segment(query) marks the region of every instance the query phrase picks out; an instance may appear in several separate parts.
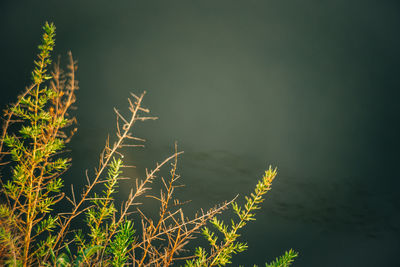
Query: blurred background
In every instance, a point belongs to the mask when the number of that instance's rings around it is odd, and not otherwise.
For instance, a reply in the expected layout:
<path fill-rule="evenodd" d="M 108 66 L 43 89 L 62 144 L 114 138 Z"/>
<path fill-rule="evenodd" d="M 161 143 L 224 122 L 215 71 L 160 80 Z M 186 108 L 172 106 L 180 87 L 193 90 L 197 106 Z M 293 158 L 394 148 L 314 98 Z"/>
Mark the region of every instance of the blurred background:
<path fill-rule="evenodd" d="M 263 1 L 257 0 L 235 1 L 174 1 L 4 1 L 0 5 L 1 108 L 16 100 L 16 96 L 30 83 L 30 75 L 45 21 L 53 21 L 57 28 L 55 55 L 66 57 L 66 52 L 71 50 L 79 65 L 77 76 L 80 82 L 75 113 L 79 129 L 71 144 L 72 167 L 66 176 L 66 189 L 72 183 L 77 188 L 84 183 L 84 171 L 95 167 L 107 134 L 113 134 L 115 127 L 114 106 L 126 113 L 128 104 L 126 100 L 130 92 L 139 94 L 146 89 L 145 104 L 159 120 L 143 123 L 135 129 L 137 136 L 147 139 L 146 148 L 129 150 L 124 158 L 138 167 L 125 174 L 135 178 L 171 154 L 176 140 L 180 150 L 185 151 L 179 162 L 179 172 L 185 185 L 178 193 L 180 200 L 191 200 L 187 207 L 189 216 L 197 207 L 209 208 L 220 202 L 250 193 L 269 165 L 278 166 L 278 176 L 254 222 L 250 223 L 242 233 L 249 246 L 248 251 L 233 257 L 234 265 L 259 266 L 292 248 L 300 253 L 293 266 L 398 266 L 397 254 L 400 248 L 399 208 L 400 202 L 398 197 L 399 121 L 400 3 L 396 1 L 343 0 L 331 1 Z M 128 182 L 120 188 L 118 198 L 125 199 L 129 191 Z M 155 206 L 147 208 L 156 214 Z"/>

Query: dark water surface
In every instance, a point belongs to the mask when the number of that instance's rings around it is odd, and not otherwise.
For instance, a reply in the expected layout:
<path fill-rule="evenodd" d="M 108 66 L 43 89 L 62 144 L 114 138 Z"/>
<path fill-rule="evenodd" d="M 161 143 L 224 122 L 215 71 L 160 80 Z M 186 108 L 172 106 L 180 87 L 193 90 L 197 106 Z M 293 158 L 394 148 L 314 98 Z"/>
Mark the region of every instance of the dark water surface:
<path fill-rule="evenodd" d="M 150 167 L 170 154 L 175 140 L 185 152 L 180 161 L 180 172 L 186 187 L 180 193 L 181 199 L 191 199 L 189 210 L 214 204 L 250 192 L 269 164 L 278 167 L 279 174 L 255 222 L 249 225 L 242 234 L 248 239 L 249 251 L 234 257 L 235 265 L 263 264 L 291 247 L 301 254 L 293 266 L 398 266 L 397 254 L 400 248 L 399 233 L 398 163 L 399 157 L 399 119 L 400 6 L 397 1 L 131 1 L 4 1 L 0 2 L 1 106 L 12 102 L 28 82 L 41 32 L 41 27 L 46 20 L 54 21 L 57 27 L 56 54 L 64 54 L 70 49 L 79 62 L 78 77 L 80 84 L 76 115 L 79 122 L 79 131 L 71 144 L 73 164 L 65 183 L 83 184 L 84 170 L 95 165 L 106 135 L 114 130 L 113 107 L 126 108 L 129 92 L 139 93 L 146 89 L 145 103 L 160 120 L 139 125 L 137 134 L 147 139 L 147 151 L 134 150 L 125 156 L 139 168 Z M 124 198 L 128 191 L 124 185 L 119 197 Z M 141 171 L 132 171 L 129 175 L 136 177 Z"/>

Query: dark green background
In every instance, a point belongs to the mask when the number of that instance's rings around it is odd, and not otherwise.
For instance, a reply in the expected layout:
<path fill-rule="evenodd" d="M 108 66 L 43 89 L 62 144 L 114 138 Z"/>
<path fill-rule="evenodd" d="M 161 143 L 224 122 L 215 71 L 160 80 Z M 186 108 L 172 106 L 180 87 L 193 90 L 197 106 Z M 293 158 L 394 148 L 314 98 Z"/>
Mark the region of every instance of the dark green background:
<path fill-rule="evenodd" d="M 247 252 L 234 257 L 235 265 L 263 264 L 291 247 L 301 254 L 293 266 L 396 266 L 399 243 L 398 155 L 399 147 L 399 116 L 400 4 L 396 1 L 337 0 L 333 1 L 89 1 L 76 1 L 4 1 L 0 2 L 1 108 L 13 101 L 28 83 L 41 33 L 41 27 L 46 20 L 55 22 L 57 29 L 56 54 L 64 55 L 69 49 L 79 62 L 78 77 L 80 84 L 76 115 L 79 122 L 79 131 L 71 144 L 73 164 L 65 183 L 83 184 L 85 170 L 94 167 L 107 134 L 113 132 L 114 122 L 113 106 L 126 111 L 128 92 L 139 93 L 146 89 L 145 103 L 160 120 L 139 125 L 136 134 L 147 139 L 147 151 L 130 151 L 125 158 L 138 165 L 138 170 L 127 173 L 135 178 L 143 167 L 150 167 L 170 154 L 175 140 L 185 152 L 180 162 L 180 173 L 186 186 L 180 195 L 182 200 L 191 199 L 188 209 L 204 207 L 250 192 L 269 164 L 278 167 L 279 174 L 255 222 L 251 223 L 243 233 L 250 247 Z M 120 198 L 127 197 L 126 183 L 120 190 Z"/>

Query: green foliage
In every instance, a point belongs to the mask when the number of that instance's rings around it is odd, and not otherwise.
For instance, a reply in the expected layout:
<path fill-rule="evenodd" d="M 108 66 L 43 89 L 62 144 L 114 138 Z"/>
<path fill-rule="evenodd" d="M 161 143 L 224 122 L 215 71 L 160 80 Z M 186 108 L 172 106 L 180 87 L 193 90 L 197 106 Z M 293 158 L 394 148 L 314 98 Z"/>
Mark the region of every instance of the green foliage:
<path fill-rule="evenodd" d="M 133 221 L 126 220 L 119 228 L 119 230 L 114 239 L 107 250 L 108 254 L 109 253 L 113 256 L 111 262 L 112 266 L 124 266 L 128 259 L 128 252 L 130 245 L 134 242 L 134 238 L 135 230 L 133 226 Z"/>
<path fill-rule="evenodd" d="M 235 214 L 239 219 L 236 223 L 233 219 L 230 225 L 226 225 L 223 221 L 219 220 L 215 217 L 211 220 L 211 223 L 214 227 L 223 237 L 222 241 L 218 243 L 218 235 L 207 227 L 204 227 L 202 233 L 209 243 L 211 247 L 211 252 L 207 254 L 204 248 L 198 247 L 195 254 L 196 258 L 186 262 L 186 266 L 224 266 L 230 263 L 233 255 L 244 251 L 248 248 L 246 243 L 236 241 L 240 236 L 237 231 L 244 227 L 249 222 L 255 220 L 255 211 L 261 209 L 260 205 L 264 200 L 263 196 L 271 189 L 271 185 L 278 172 L 270 167 L 265 173 L 262 179 L 257 184 L 254 192 L 250 194 L 250 197 L 245 196 L 246 202 L 243 208 L 238 205 L 236 201 L 232 203 L 232 207 Z M 289 253 L 294 253 L 291 249 Z M 281 265 L 285 267 L 289 265 Z M 289 254 L 290 257 L 293 254 Z"/>
<path fill-rule="evenodd" d="M 269 264 L 266 263 L 265 267 L 286 267 L 292 264 L 293 262 L 295 257 L 299 256 L 298 255 L 294 250 L 290 249 L 291 250 L 284 252 L 286 253 L 275 260 L 275 261 Z"/>
<path fill-rule="evenodd" d="M 44 83 L 54 77 L 48 69 L 51 63 L 50 53 L 53 49 L 55 44 L 55 28 L 54 24 L 45 23 L 42 43 L 39 47 L 39 52 L 32 74 L 33 83 L 24 94 L 19 97 L 18 102 L 6 111 L 5 115 L 6 119 L 0 145 L 0 155 L 2 159 L 9 157 L 5 164 L 9 169 L 10 176 L 3 184 L 1 192 L 8 204 L 8 216 L 2 213 L 1 220 L 2 238 L 1 249 L 6 250 L 11 248 L 15 250 L 13 254 L 14 262 L 20 262 L 24 265 L 28 265 L 36 261 L 51 245 L 54 240 L 50 233 L 56 228 L 59 218 L 58 214 L 51 215 L 54 205 L 63 198 L 62 188 L 63 182 L 60 176 L 68 168 L 70 160 L 59 155 L 65 147 L 69 137 L 61 130 L 73 121 L 67 117 L 67 111 L 74 101 L 73 94 L 74 88 L 59 86 L 65 82 L 56 78 L 50 85 Z M 13 124 L 12 133 L 9 126 Z"/>
<path fill-rule="evenodd" d="M 32 77 L 34 84 L 41 84 L 44 80 L 48 80 L 52 78 L 52 76 L 47 74 L 47 68 L 51 63 L 50 53 L 53 49 L 55 44 L 55 27 L 53 23 L 49 24 L 46 22 L 43 28 L 44 32 L 42 42 L 42 44 L 38 46 L 40 52 L 38 56 L 38 60 L 34 60 L 35 67 L 32 73 Z M 45 96 L 38 99 L 41 106 L 45 106 L 46 100 L 42 100 L 47 96 L 53 94 L 48 92 L 47 92 Z"/>
<path fill-rule="evenodd" d="M 86 214 L 87 216 L 87 224 L 90 229 L 89 235 L 91 239 L 90 244 L 91 246 L 98 245 L 103 245 L 107 238 L 109 234 L 108 232 L 110 227 L 106 222 L 116 211 L 113 199 L 112 194 L 116 192 L 117 182 L 118 177 L 121 173 L 120 169 L 122 165 L 122 160 L 113 158 L 109 165 L 108 174 L 107 178 L 105 182 L 105 190 L 102 191 L 103 195 L 99 196 L 95 194 L 94 198 L 92 199 L 93 207 L 88 210 Z M 115 223 L 112 223 L 111 228 L 115 228 Z M 105 225 L 103 228 L 103 223 Z"/>
<path fill-rule="evenodd" d="M 126 118 L 117 111 L 116 141 L 112 144 L 107 140 L 99 161 L 99 165 L 91 177 L 87 174 L 87 185 L 77 199 L 72 189 L 72 195 L 66 197 L 72 209 L 67 213 L 56 213 L 56 204 L 62 200 L 65 206 L 63 187 L 64 181 L 62 176 L 70 165 L 70 159 L 63 155 L 66 146 L 75 131 L 72 127 L 75 120 L 68 112 L 75 101 L 75 92 L 78 88 L 75 78 L 76 64 L 70 53 L 66 73 L 59 69 L 59 65 L 54 63 L 54 70 L 50 72 L 49 68 L 52 63 L 50 54 L 55 44 L 55 26 L 46 22 L 42 40 L 32 74 L 32 84 L 5 113 L 5 122 L 0 142 L 0 162 L 6 177 L 0 180 L 0 193 L 5 202 L 0 204 L 0 265 L 19 266 L 121 266 L 129 265 L 146 266 L 169 266 L 177 262 L 184 262 L 186 266 L 224 266 L 230 263 L 234 254 L 245 251 L 249 245 L 238 240 L 240 236 L 239 231 L 249 222 L 255 220 L 255 211 L 260 209 L 265 195 L 270 189 L 277 172 L 270 167 L 242 207 L 233 200 L 202 212 L 191 219 L 184 216 L 180 201 L 174 198 L 174 191 L 181 186 L 175 184 L 180 177 L 177 173 L 177 159 L 180 154 L 175 146 L 175 153 L 160 163 L 152 170 L 147 170 L 143 180 L 137 179 L 128 199 L 120 205 L 114 198 L 124 167 L 122 148 L 141 146 L 142 139 L 134 136 L 132 130 L 136 122 L 156 118 L 148 116 L 149 110 L 142 106 L 143 95 L 129 97 L 130 118 Z M 141 197 L 153 198 L 161 204 L 158 218 L 147 217 L 138 207 L 142 204 L 136 200 Z M 155 181 L 157 174 L 166 163 L 171 163 L 170 178 L 161 177 L 162 187 L 159 195 L 152 194 L 150 185 Z M 201 232 L 210 245 L 209 250 L 199 247 L 193 252 L 185 252 L 184 247 Z M 267 266 L 289 266 L 297 255 L 292 249 Z M 237 218 L 228 224 L 216 217 L 230 205 Z M 71 229 L 71 221 L 81 219 L 87 229 Z M 131 217 L 132 209 L 141 216 L 140 223 L 134 223 Z M 211 223 L 216 232 L 210 230 L 206 223 Z"/>

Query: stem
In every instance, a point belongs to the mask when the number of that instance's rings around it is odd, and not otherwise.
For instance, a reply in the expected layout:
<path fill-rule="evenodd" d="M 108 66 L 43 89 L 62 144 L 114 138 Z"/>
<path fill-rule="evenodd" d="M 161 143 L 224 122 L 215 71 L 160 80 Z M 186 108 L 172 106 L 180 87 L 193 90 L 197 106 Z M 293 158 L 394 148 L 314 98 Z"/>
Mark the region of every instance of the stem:
<path fill-rule="evenodd" d="M 35 211 L 36 207 L 32 207 L 32 190 L 35 177 L 34 176 L 34 172 L 36 165 L 35 159 L 37 147 L 37 137 L 35 134 L 33 137 L 33 146 L 34 144 L 32 155 L 32 167 L 29 179 L 30 179 L 30 185 L 28 193 L 28 207 L 27 222 L 28 226 L 24 242 L 25 244 L 24 248 L 24 252 L 23 263 L 24 267 L 28 265 L 28 256 L 30 244 L 30 240 L 33 224 L 33 220 L 35 216 Z M 34 112 L 35 116 L 33 122 L 34 130 L 37 126 L 37 118 L 38 108 L 39 96 L 40 86 L 43 80 L 40 80 L 36 85 L 35 95 L 35 99 Z M 44 64 L 45 58 L 44 56 L 41 56 L 41 60 L 39 70 L 40 73 L 42 73 L 45 66 Z"/>
<path fill-rule="evenodd" d="M 85 201 L 95 185 L 96 185 L 98 180 L 105 169 L 108 165 L 109 161 L 116 152 L 118 148 L 122 146 L 123 142 L 128 136 L 130 130 L 134 124 L 138 110 L 140 109 L 140 105 L 142 100 L 144 96 L 144 92 L 137 100 L 136 107 L 132 111 L 131 119 L 130 120 L 122 135 L 107 155 L 101 167 L 98 171 L 93 181 L 84 192 L 81 199 L 78 204 L 75 205 L 73 210 L 67 220 L 63 224 L 55 240 L 54 244 L 51 249 L 55 249 L 59 242 L 64 236 L 64 234 L 71 222 L 73 218 L 75 218 L 79 213 L 79 209 Z M 47 260 L 48 254 L 45 256 L 45 260 Z"/>

